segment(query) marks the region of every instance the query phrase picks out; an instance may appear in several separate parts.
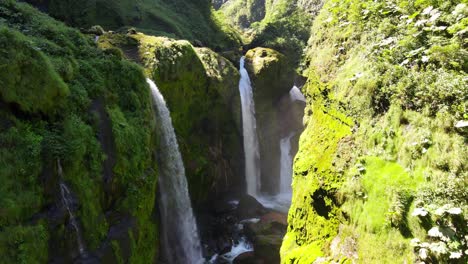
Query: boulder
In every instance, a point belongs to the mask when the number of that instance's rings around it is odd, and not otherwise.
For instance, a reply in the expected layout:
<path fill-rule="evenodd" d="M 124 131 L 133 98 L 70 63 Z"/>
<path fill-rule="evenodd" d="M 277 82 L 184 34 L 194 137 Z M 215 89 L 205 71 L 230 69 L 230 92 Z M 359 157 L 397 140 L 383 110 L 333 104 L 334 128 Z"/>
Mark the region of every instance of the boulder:
<path fill-rule="evenodd" d="M 234 259 L 233 264 L 255 264 L 259 263 L 258 260 L 256 260 L 254 252 L 250 251 L 251 252 L 246 252 L 241 254 Z"/>
<path fill-rule="evenodd" d="M 255 218 L 259 217 L 264 214 L 266 210 L 260 202 L 259 202 L 253 197 L 249 195 L 245 195 L 245 196 L 241 198 L 237 209 L 237 214 L 240 219 L 243 220 L 251 218 Z"/>

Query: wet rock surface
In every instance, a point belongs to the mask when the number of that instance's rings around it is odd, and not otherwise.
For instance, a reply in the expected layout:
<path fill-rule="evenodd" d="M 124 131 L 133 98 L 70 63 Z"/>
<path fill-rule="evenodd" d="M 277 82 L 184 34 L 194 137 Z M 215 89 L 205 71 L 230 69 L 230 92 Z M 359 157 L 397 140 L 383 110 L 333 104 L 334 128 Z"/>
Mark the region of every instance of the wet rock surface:
<path fill-rule="evenodd" d="M 270 209 L 266 208 L 252 196 L 245 195 L 239 198 L 219 198 L 210 209 L 200 214 L 199 223 L 204 251 L 204 255 L 206 259 L 211 259 L 210 263 L 218 264 L 231 263 L 245 264 L 256 263 L 254 264 L 266 263 L 270 264 L 280 263 L 279 252 L 282 240 L 287 228 L 287 215 Z M 253 251 L 247 248 L 252 245 Z"/>

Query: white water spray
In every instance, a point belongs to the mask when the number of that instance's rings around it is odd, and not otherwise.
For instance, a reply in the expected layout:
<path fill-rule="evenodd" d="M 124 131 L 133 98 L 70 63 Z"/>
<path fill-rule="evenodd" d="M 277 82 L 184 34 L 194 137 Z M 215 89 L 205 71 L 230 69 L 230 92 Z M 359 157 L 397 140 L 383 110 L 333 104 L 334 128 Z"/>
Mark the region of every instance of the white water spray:
<path fill-rule="evenodd" d="M 291 101 L 301 101 L 306 102 L 306 99 L 300 90 L 297 86 L 293 86 L 293 88 L 289 91 Z"/>
<path fill-rule="evenodd" d="M 239 87 L 241 99 L 242 112 L 243 130 L 244 151 L 245 157 L 245 171 L 247 187 L 247 193 L 252 196 L 256 197 L 260 189 L 260 173 L 259 162 L 260 158 L 258 138 L 256 129 L 255 108 L 251 83 L 248 73 L 244 66 L 245 64 L 245 59 L 243 56 L 240 61 L 240 70 L 241 78 L 239 83 Z"/>
<path fill-rule="evenodd" d="M 170 263 L 181 264 L 193 263 L 194 264 L 199 264 L 204 262 L 201 251 L 201 246 L 196 223 L 190 201 L 184 167 L 183 163 L 169 111 L 162 95 L 159 91 L 155 83 L 151 80 L 147 78 L 147 82 L 150 86 L 153 97 L 155 111 L 158 124 L 158 134 L 160 142 L 160 147 L 158 151 L 160 163 L 159 189 L 161 198 L 160 211 L 162 228 L 161 232 L 163 251 L 163 258 Z"/>
<path fill-rule="evenodd" d="M 282 194 L 286 195 L 290 195 L 292 191 L 291 187 L 292 179 L 292 167 L 293 159 L 291 151 L 291 139 L 296 133 L 292 132 L 280 141 L 281 160 L 280 167 L 280 195 Z"/>

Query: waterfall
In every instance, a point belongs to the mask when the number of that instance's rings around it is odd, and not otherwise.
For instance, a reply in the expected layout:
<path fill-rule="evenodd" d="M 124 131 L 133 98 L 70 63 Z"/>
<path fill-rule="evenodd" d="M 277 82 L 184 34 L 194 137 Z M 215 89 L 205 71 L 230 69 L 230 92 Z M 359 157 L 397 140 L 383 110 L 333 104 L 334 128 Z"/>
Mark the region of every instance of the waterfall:
<path fill-rule="evenodd" d="M 291 154 L 291 139 L 296 134 L 292 131 L 289 135 L 281 139 L 280 144 L 281 157 L 280 170 L 280 194 L 290 195 L 292 191 L 291 189 L 292 177 L 292 166 L 293 158 Z"/>
<path fill-rule="evenodd" d="M 291 101 L 301 101 L 306 102 L 306 100 L 304 96 L 301 92 L 299 88 L 297 86 L 293 86 L 293 88 L 289 91 Z"/>
<path fill-rule="evenodd" d="M 63 172 L 60 161 L 58 159 L 57 164 L 59 177 L 61 181 L 59 185 L 60 185 L 61 195 L 62 201 L 64 206 L 67 210 L 69 215 L 69 221 L 73 228 L 74 228 L 76 233 L 78 250 L 80 257 L 86 257 L 86 254 L 84 245 L 80 230 L 76 218 L 73 213 L 72 208 L 73 201 L 72 198 L 71 192 L 66 184 L 62 181 L 63 177 Z"/>
<path fill-rule="evenodd" d="M 204 262 L 201 251 L 201 247 L 195 219 L 191 205 L 183 163 L 169 111 L 162 95 L 155 84 L 152 80 L 146 79 L 151 89 L 156 116 L 158 123 L 158 134 L 160 143 L 160 147 L 158 153 L 160 173 L 159 179 L 161 228 L 162 248 L 162 256 L 168 263 L 183 264 L 193 263 L 194 264 L 199 264 Z"/>
<path fill-rule="evenodd" d="M 243 56 L 240 61 L 240 70 L 241 78 L 239 83 L 239 87 L 241 99 L 242 112 L 244 149 L 245 161 L 245 171 L 247 187 L 247 193 L 252 196 L 256 197 L 258 192 L 260 189 L 260 169 L 258 164 L 260 159 L 258 138 L 256 130 L 255 108 L 251 83 L 248 73 L 244 66 L 245 59 Z"/>

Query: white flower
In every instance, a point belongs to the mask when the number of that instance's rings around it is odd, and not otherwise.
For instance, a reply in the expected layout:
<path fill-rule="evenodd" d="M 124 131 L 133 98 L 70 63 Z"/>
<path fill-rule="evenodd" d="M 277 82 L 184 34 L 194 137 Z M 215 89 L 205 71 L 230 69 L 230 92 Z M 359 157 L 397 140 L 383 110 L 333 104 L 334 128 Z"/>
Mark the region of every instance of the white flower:
<path fill-rule="evenodd" d="M 420 240 L 417 238 L 413 238 L 410 242 L 411 246 L 413 246 L 414 247 L 419 245 L 420 244 Z"/>
<path fill-rule="evenodd" d="M 449 258 L 452 259 L 457 259 L 461 258 L 462 254 L 462 251 L 458 251 L 460 252 L 450 252 L 450 254 Z"/>
<path fill-rule="evenodd" d="M 428 235 L 432 237 L 442 237 L 443 235 L 439 230 L 439 228 L 438 227 L 434 227 L 432 228 L 428 231 Z"/>
<path fill-rule="evenodd" d="M 434 212 L 435 214 L 440 216 L 444 214 L 446 211 L 446 209 L 442 207 L 440 208 L 439 208 Z"/>
<path fill-rule="evenodd" d="M 427 252 L 428 254 L 428 250 L 425 248 L 421 248 L 419 251 L 419 257 L 424 260 L 427 259 L 428 255 Z"/>
<path fill-rule="evenodd" d="M 463 120 L 460 120 L 460 122 L 459 120 L 455 126 L 457 128 L 459 128 L 468 127 L 468 119 L 467 121 Z"/>
<path fill-rule="evenodd" d="M 429 60 L 429 56 L 422 56 L 422 62 L 428 62 Z"/>
<path fill-rule="evenodd" d="M 458 215 L 462 213 L 462 212 L 461 208 L 450 208 L 447 212 L 450 214 L 454 215 Z"/>
<path fill-rule="evenodd" d="M 426 8 L 425 8 L 422 13 L 424 15 L 430 14 L 433 9 L 433 8 L 434 7 L 430 6 Z"/>
<path fill-rule="evenodd" d="M 425 216 L 429 213 L 423 208 L 415 208 L 412 214 L 412 216 Z"/>
<path fill-rule="evenodd" d="M 448 250 L 446 244 L 443 242 L 440 242 L 436 243 L 431 243 L 430 246 L 430 250 L 438 254 L 444 254 L 448 252 Z"/>

